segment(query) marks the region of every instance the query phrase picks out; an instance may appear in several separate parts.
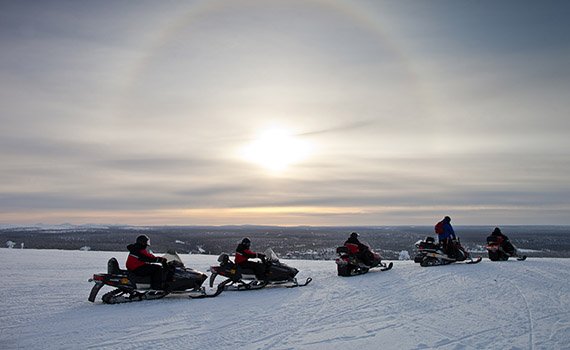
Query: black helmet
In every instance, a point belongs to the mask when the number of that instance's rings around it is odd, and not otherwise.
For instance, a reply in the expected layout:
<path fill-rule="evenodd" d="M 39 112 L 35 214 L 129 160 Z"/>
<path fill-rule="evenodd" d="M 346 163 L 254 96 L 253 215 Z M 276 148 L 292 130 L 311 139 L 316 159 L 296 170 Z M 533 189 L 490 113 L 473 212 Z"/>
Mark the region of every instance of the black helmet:
<path fill-rule="evenodd" d="M 242 239 L 241 244 L 247 247 L 249 247 L 251 244 L 251 240 L 247 237 L 246 237 Z"/>
<path fill-rule="evenodd" d="M 500 228 L 496 227 L 495 226 L 493 233 L 497 234 L 501 234 L 501 232 Z"/>
<path fill-rule="evenodd" d="M 356 232 L 352 232 L 350 235 L 351 238 L 358 238 L 359 234 Z"/>
<path fill-rule="evenodd" d="M 443 220 L 445 222 L 450 222 L 451 220 L 452 219 L 448 216 L 445 216 Z"/>
<path fill-rule="evenodd" d="M 144 235 L 139 235 L 136 240 L 136 243 L 141 245 L 146 246 L 150 245 L 150 240 L 148 236 L 143 234 Z"/>

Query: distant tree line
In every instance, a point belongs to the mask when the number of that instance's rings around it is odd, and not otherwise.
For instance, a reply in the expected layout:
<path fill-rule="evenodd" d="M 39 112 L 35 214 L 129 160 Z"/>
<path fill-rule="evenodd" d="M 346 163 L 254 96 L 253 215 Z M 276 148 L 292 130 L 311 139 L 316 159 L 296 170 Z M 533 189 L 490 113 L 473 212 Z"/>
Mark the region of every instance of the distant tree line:
<path fill-rule="evenodd" d="M 77 250 L 87 247 L 91 250 L 100 251 L 125 251 L 127 245 L 133 242 L 138 235 L 147 234 L 151 239 L 151 248 L 156 252 L 163 252 L 169 249 L 173 249 L 181 253 L 195 253 L 218 254 L 222 252 L 233 253 L 238 242 L 246 236 L 252 239 L 252 248 L 261 251 L 271 247 L 279 256 L 301 257 L 309 253 L 320 258 L 334 258 L 334 249 L 343 243 L 351 232 L 359 232 L 361 240 L 380 252 L 388 259 L 397 259 L 403 250 L 413 253 L 415 241 L 428 236 L 434 236 L 433 227 L 423 226 L 325 227 L 225 226 L 167 226 L 145 227 L 115 226 L 86 228 L 80 226 L 76 228 L 55 229 L 31 228 L 13 228 L 0 230 L 0 240 L 4 242 L 12 241 L 17 248 L 21 243 L 27 248 Z M 526 254 L 532 256 L 570 257 L 570 227 L 560 226 L 504 226 L 503 230 L 519 248 L 536 250 L 541 252 Z M 454 226 L 463 244 L 470 249 L 481 249 L 493 227 L 487 226 Z"/>

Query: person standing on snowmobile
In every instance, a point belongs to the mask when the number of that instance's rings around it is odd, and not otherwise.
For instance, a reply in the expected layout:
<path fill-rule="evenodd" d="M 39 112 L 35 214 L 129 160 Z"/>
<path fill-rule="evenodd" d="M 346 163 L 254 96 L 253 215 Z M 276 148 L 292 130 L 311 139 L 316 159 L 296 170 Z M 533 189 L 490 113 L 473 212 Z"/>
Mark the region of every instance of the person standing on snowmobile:
<path fill-rule="evenodd" d="M 456 240 L 456 236 L 453 228 L 451 224 L 451 219 L 449 216 L 445 216 L 442 221 L 438 222 L 435 226 L 435 232 L 438 236 L 438 239 L 443 249 L 445 254 L 452 258 L 456 257 L 457 250 L 455 246 L 454 240 Z"/>
<path fill-rule="evenodd" d="M 495 242 L 499 244 L 503 250 L 503 251 L 509 255 L 514 256 L 516 255 L 516 249 L 511 243 L 508 237 L 501 232 L 500 228 L 496 227 L 495 228 L 489 237 L 487 237 L 487 241 L 488 243 Z"/>
<path fill-rule="evenodd" d="M 250 248 L 251 244 L 251 240 L 245 236 L 238 245 L 236 249 L 235 259 L 235 263 L 240 267 L 253 270 L 256 276 L 260 280 L 266 280 L 266 266 L 264 263 L 260 263 L 249 261 L 249 259 L 258 258 L 265 262 L 265 254 L 253 252 Z"/>
<path fill-rule="evenodd" d="M 347 240 L 345 241 L 344 246 L 349 250 L 350 254 L 354 255 L 366 265 L 371 266 L 374 258 L 373 254 L 370 249 L 367 245 L 361 243 L 358 239 L 358 233 L 352 232 Z"/>
<path fill-rule="evenodd" d="M 151 289 L 158 290 L 163 290 L 163 270 L 162 266 L 153 263 L 157 263 L 166 264 L 167 259 L 153 255 L 147 248 L 150 246 L 150 240 L 148 236 L 144 235 L 139 235 L 137 238 L 135 243 L 127 246 L 129 253 L 126 263 L 127 270 L 132 273 L 138 276 L 151 276 Z"/>

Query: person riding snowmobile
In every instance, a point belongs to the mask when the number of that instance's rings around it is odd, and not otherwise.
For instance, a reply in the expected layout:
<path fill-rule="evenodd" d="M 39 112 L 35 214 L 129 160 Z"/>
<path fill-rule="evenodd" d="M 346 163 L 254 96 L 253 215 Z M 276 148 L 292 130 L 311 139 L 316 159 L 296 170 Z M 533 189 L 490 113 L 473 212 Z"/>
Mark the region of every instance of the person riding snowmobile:
<path fill-rule="evenodd" d="M 150 240 L 148 236 L 144 235 L 139 235 L 137 238 L 135 243 L 127 246 L 129 253 L 126 263 L 127 270 L 131 273 L 138 276 L 151 276 L 151 288 L 155 290 L 163 290 L 163 269 L 161 265 L 153 264 L 156 263 L 166 264 L 167 259 L 153 255 L 147 248 L 150 246 Z"/>
<path fill-rule="evenodd" d="M 496 227 L 495 228 L 491 234 L 491 235 L 487 237 L 487 242 L 489 243 L 494 242 L 499 243 L 504 252 L 512 256 L 516 255 L 516 248 L 513 246 L 508 237 L 501 232 L 500 228 Z"/>
<path fill-rule="evenodd" d="M 453 228 L 451 224 L 451 219 L 449 216 L 445 216 L 442 221 L 438 222 L 435 226 L 435 232 L 438 236 L 439 243 L 440 243 L 445 254 L 451 258 L 455 258 L 458 252 L 455 244 L 456 236 Z"/>
<path fill-rule="evenodd" d="M 350 254 L 353 254 L 366 265 L 371 266 L 373 263 L 374 257 L 373 253 L 368 246 L 362 243 L 358 239 L 358 233 L 352 232 L 349 238 L 345 241 L 344 246 L 349 250 Z"/>
<path fill-rule="evenodd" d="M 253 262 L 255 261 L 249 261 L 249 259 L 258 258 L 265 262 L 265 254 L 253 252 L 250 248 L 251 244 L 251 240 L 246 236 L 238 245 L 236 249 L 235 259 L 235 263 L 240 267 L 253 270 L 256 276 L 260 280 L 266 280 L 266 265 L 263 263 Z"/>

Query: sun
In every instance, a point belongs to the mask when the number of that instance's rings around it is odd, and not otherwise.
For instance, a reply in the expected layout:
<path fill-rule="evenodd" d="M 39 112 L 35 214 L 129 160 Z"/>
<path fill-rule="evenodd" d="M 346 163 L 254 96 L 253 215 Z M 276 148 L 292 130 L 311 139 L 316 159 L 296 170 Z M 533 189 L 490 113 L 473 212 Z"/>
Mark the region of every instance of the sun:
<path fill-rule="evenodd" d="M 281 128 L 266 129 L 260 135 L 244 148 L 243 153 L 243 157 L 248 161 L 256 164 L 272 172 L 282 172 L 292 165 L 300 162 L 306 159 L 311 152 L 311 146 L 309 142 L 305 141 L 286 130 Z"/>

